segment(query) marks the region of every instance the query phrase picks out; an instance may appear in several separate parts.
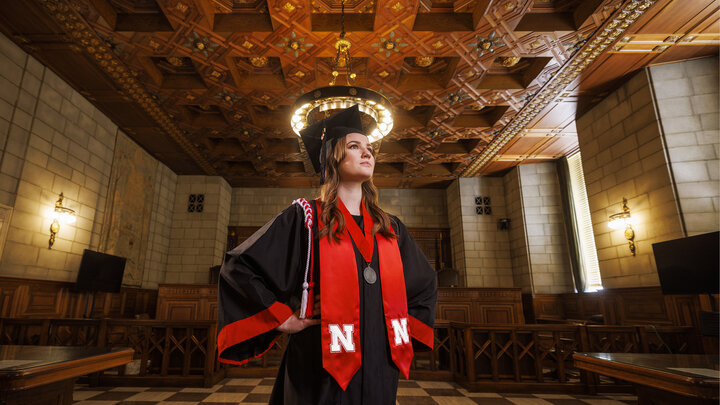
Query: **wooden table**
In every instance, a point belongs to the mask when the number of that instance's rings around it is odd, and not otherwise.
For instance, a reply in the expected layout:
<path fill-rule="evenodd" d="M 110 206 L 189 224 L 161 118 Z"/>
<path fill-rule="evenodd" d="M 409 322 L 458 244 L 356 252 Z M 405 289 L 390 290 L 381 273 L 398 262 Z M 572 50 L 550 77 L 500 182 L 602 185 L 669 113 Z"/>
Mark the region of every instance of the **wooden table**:
<path fill-rule="evenodd" d="M 55 346 L 8 346 L 0 346 L 0 404 L 72 404 L 74 380 L 76 377 L 100 371 L 129 363 L 132 359 L 134 352 L 131 348 L 71 347 Z"/>
<path fill-rule="evenodd" d="M 718 404 L 720 381 L 717 370 L 720 369 L 717 355 L 692 355 L 617 353 L 574 353 L 575 367 L 588 371 L 628 381 L 636 384 L 639 405 L 662 404 Z M 702 375 L 701 369 L 705 369 L 710 375 Z"/>

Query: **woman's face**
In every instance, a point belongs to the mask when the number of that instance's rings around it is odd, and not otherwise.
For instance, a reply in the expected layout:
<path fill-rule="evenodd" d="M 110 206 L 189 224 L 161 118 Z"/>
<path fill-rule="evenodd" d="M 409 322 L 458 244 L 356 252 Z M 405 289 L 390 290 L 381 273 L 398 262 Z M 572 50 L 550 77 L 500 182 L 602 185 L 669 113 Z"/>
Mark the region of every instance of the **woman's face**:
<path fill-rule="evenodd" d="M 371 178 L 373 174 L 375 162 L 373 148 L 368 139 L 365 135 L 358 133 L 351 133 L 346 135 L 345 150 L 345 157 L 340 163 L 339 168 L 340 180 L 347 182 L 363 182 Z"/>

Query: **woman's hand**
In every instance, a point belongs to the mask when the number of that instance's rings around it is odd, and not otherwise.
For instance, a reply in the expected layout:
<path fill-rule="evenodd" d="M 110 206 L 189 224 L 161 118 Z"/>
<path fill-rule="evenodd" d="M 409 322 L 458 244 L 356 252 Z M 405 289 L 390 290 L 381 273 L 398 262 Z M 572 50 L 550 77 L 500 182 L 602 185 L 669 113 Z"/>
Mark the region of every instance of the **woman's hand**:
<path fill-rule="evenodd" d="M 300 319 L 298 315 L 300 311 L 298 311 L 292 315 L 284 322 L 276 328 L 279 332 L 291 334 L 297 333 L 301 331 L 310 326 L 315 325 L 320 323 L 320 319 Z"/>

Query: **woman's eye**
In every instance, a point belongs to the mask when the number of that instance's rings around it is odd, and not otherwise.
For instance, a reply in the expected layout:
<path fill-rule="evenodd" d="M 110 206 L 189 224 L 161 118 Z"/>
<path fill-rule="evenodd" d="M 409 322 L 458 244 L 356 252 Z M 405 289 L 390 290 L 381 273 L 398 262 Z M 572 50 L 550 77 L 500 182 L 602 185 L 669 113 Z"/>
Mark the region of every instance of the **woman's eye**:
<path fill-rule="evenodd" d="M 349 148 L 352 149 L 357 149 L 357 145 L 353 144 L 354 145 L 349 145 Z"/>

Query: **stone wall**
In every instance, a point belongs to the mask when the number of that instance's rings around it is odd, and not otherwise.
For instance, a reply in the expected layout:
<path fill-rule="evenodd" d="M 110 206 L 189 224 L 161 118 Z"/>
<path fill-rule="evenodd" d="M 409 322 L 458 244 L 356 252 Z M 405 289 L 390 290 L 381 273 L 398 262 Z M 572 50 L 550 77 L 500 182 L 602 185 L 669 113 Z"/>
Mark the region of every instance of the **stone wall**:
<path fill-rule="evenodd" d="M 464 277 L 467 287 L 513 287 L 512 262 L 510 254 L 508 231 L 498 230 L 498 219 L 507 217 L 503 179 L 498 177 L 477 177 L 473 178 L 458 178 L 456 186 L 449 186 L 448 191 L 448 208 L 455 209 L 460 208 L 460 222 L 456 213 L 450 214 L 451 238 L 455 239 L 459 225 L 462 236 L 462 243 L 461 247 L 464 252 Z M 478 215 L 476 211 L 475 196 L 490 197 L 492 211 L 492 215 Z M 458 249 L 458 242 L 453 239 L 455 253 Z"/>
<path fill-rule="evenodd" d="M 450 229 L 450 236 L 452 247 L 452 253 L 453 267 L 458 273 L 458 278 L 459 286 L 463 287 L 467 286 L 466 273 L 465 240 L 464 240 L 462 202 L 460 191 L 460 184 L 459 180 L 455 180 L 450 184 L 446 190 L 447 212 L 448 221 Z"/>
<path fill-rule="evenodd" d="M 242 188 L 238 187 L 232 189 L 232 197 L 230 211 L 230 226 L 241 226 L 260 227 L 279 213 L 286 209 L 295 199 L 304 198 L 311 200 L 318 196 L 318 190 L 310 188 Z"/>
<path fill-rule="evenodd" d="M 209 267 L 221 264 L 225 253 L 227 232 L 230 216 L 231 189 L 229 185 L 223 178 L 216 176 L 178 176 L 174 200 L 172 224 L 170 235 L 170 244 L 165 279 L 165 283 L 207 283 L 209 279 Z M 188 210 L 189 198 L 191 194 L 204 196 L 202 212 Z"/>
<path fill-rule="evenodd" d="M 117 128 L 109 119 L 55 74 L 19 49 L 5 37 L 0 36 L 0 96 L 3 100 L 0 110 L 0 131 L 3 148 L 0 168 L 0 203 L 13 207 L 7 239 L 0 264 L 3 275 L 64 281 L 75 281 L 82 253 L 85 248 L 97 248 L 104 215 L 105 202 Z M 77 212 L 77 223 L 62 225 L 52 249 L 48 249 L 50 219 L 48 214 L 61 192 L 65 195 L 64 204 Z"/>
<path fill-rule="evenodd" d="M 170 230 L 172 226 L 173 211 L 175 200 L 175 194 L 178 176 L 164 164 L 158 164 L 155 181 L 147 251 L 144 269 L 143 288 L 157 288 L 158 284 L 165 282 L 165 275 L 170 245 Z"/>
<path fill-rule="evenodd" d="M 378 200 L 380 205 L 386 212 L 398 216 L 407 227 L 448 228 L 446 203 L 443 191 L 432 189 L 378 189 Z M 306 188 L 283 189 L 275 188 L 233 188 L 230 221 L 230 226 L 260 226 L 288 207 L 297 198 L 313 199 L 318 197 L 320 192 L 316 189 Z"/>
<path fill-rule="evenodd" d="M 672 174 L 679 203 L 681 216 L 687 236 L 708 232 L 717 231 L 720 225 L 719 206 L 718 201 L 720 194 L 720 168 L 719 164 L 720 150 L 718 91 L 718 57 L 713 57 L 655 66 L 648 69 L 653 92 Z"/>
<path fill-rule="evenodd" d="M 523 293 L 532 293 L 533 289 L 533 285 L 532 274 L 530 270 L 527 235 L 524 215 L 523 210 L 523 196 L 520 185 L 520 172 L 518 168 L 514 168 L 503 177 L 504 186 L 506 193 L 506 208 L 507 216 L 510 220 L 509 239 L 509 247 L 512 266 L 513 286 L 522 288 Z"/>
<path fill-rule="evenodd" d="M 608 288 L 654 286 L 659 285 L 651 244 L 655 242 L 678 238 L 683 236 L 678 209 L 650 89 L 647 73 L 644 69 L 577 120 L 578 140 L 583 159 L 583 166 L 603 287 Z M 635 227 L 636 256 L 631 255 L 623 230 L 611 230 L 608 226 L 608 216 L 621 211 L 623 197 L 627 198 L 631 213 L 638 223 Z"/>
<path fill-rule="evenodd" d="M 127 138 L 112 121 L 54 73 L 19 48 L 4 36 L 0 34 L 0 208 L 2 212 L 0 231 L 0 272 L 6 276 L 63 281 L 75 281 L 84 249 L 99 250 L 105 220 L 109 184 L 117 138 L 122 137 L 127 144 Z M 144 257 L 142 287 L 153 288 L 163 281 L 167 256 L 169 228 L 176 177 L 165 165 L 158 163 L 155 188 L 144 190 L 146 194 L 131 197 L 153 201 L 152 213 L 142 220 L 149 224 L 150 233 Z M 62 224 L 52 249 L 48 249 L 50 213 L 60 193 L 64 194 L 64 206 L 74 209 L 78 217 L 75 224 Z M 131 142 L 131 149 L 145 152 Z"/>
<path fill-rule="evenodd" d="M 532 293 L 567 293 L 573 291 L 562 207 L 562 201 L 556 167 L 554 162 L 549 162 L 517 166 L 522 202 L 523 221 L 525 226 L 527 249 L 529 255 L 528 259 L 532 282 Z"/>

